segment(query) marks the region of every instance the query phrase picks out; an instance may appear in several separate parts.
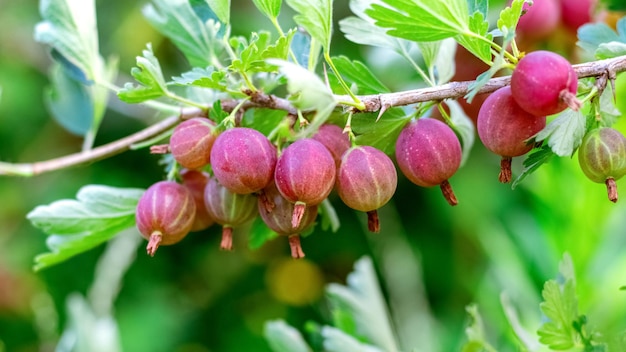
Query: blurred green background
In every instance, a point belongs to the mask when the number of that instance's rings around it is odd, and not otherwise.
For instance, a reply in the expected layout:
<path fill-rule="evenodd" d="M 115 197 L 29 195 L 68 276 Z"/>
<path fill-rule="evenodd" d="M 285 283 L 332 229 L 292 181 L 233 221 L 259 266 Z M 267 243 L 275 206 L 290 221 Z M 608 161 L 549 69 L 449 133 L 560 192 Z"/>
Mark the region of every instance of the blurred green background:
<path fill-rule="evenodd" d="M 539 302 L 542 283 L 558 274 L 558 263 L 566 251 L 571 254 L 576 268 L 580 311 L 586 313 L 591 324 L 611 333 L 626 330 L 626 292 L 618 289 L 626 283 L 626 255 L 626 200 L 613 204 L 607 200 L 604 186 L 587 181 L 578 167 L 577 159 L 554 159 L 514 190 L 497 182 L 499 160 L 477 143 L 468 162 L 450 181 L 461 204 L 451 209 L 436 189 L 421 189 L 401 177 L 395 198 L 380 211 L 382 232 L 375 235 L 364 231 L 365 215 L 349 210 L 336 197 L 332 199 L 343 225 L 337 233 L 317 230 L 302 241 L 307 259 L 291 261 L 286 238 L 278 238 L 255 251 L 247 250 L 245 228 L 236 233 L 235 252 L 219 252 L 219 227 L 192 234 L 178 245 L 161 249 L 153 259 L 144 254 L 143 243 L 131 253 L 136 255 L 124 277 L 113 309 L 124 351 L 270 351 L 262 335 L 264 321 L 281 318 L 301 330 L 308 320 L 327 323 L 331 316 L 323 296 L 324 285 L 331 282 L 344 283 L 356 259 L 368 254 L 374 259 L 385 294 L 402 291 L 392 273 L 408 273 L 417 264 L 416 280 L 422 278 L 429 307 L 398 307 L 407 314 L 435 317 L 429 344 L 440 351 L 458 350 L 465 340 L 466 305 L 476 301 L 485 321 L 488 336 L 499 351 L 517 351 L 517 343 L 507 323 L 499 300 L 503 291 L 520 313 L 520 321 L 533 337 L 540 322 Z M 33 256 L 46 251 L 44 234 L 30 225 L 24 216 L 36 206 L 64 198 L 73 198 L 80 186 L 91 184 L 144 188 L 165 177 L 157 158 L 142 150 L 128 152 L 90 165 L 29 178 L 0 178 L 0 351 L 52 351 L 69 321 L 67 304 L 87 295 L 90 301 L 99 303 L 96 268 L 106 246 L 81 254 L 64 263 L 37 273 L 32 272 Z M 48 114 L 43 100 L 50 60 L 46 47 L 33 40 L 33 26 L 40 20 L 37 0 L 0 1 L 0 161 L 23 162 L 42 160 L 80 151 L 81 140 L 60 128 Z M 167 76 L 188 70 L 184 58 L 141 17 L 143 1 L 96 1 L 102 54 L 120 56 L 121 85 L 147 42 L 152 42 Z M 347 42 L 336 28 L 332 54 L 363 60 L 394 90 L 410 87 L 412 77 L 396 67 L 397 57 L 381 57 L 378 52 Z M 149 110 L 128 109 L 113 99 L 112 109 L 107 112 L 95 145 L 105 144 L 143 128 L 152 116 Z M 234 32 L 244 35 L 271 27 L 249 1 L 233 1 Z M 574 59 L 573 39 L 539 44 L 557 50 Z M 346 1 L 335 1 L 335 20 L 350 15 Z M 620 88 L 617 93 L 621 106 L 626 106 L 626 89 Z M 289 24 L 290 13 L 283 7 L 282 19 Z M 514 173 L 521 171 L 521 160 L 515 161 Z M 503 1 L 493 2 L 491 8 L 500 9 Z M 136 238 L 137 232 L 123 235 Z M 622 121 L 618 128 L 626 132 Z"/>

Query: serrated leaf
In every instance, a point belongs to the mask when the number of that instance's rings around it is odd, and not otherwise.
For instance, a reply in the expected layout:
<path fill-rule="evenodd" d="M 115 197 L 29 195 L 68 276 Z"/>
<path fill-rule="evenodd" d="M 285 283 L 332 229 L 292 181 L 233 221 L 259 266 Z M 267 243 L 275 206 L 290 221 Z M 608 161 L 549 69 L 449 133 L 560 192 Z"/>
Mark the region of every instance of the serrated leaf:
<path fill-rule="evenodd" d="M 339 21 L 340 30 L 342 31 L 347 39 L 357 44 L 368 45 L 385 48 L 389 48 L 399 53 L 409 53 L 416 44 L 410 41 L 392 36 L 388 34 L 386 29 L 376 25 L 373 19 L 366 14 L 366 11 L 375 0 L 352 0 L 350 3 L 350 8 L 357 17 L 351 16 L 343 19 Z"/>
<path fill-rule="evenodd" d="M 381 0 L 385 4 L 374 3 L 366 10 L 366 14 L 375 20 L 376 25 L 385 28 L 389 28 L 388 34 L 413 41 L 420 42 L 436 41 L 462 34 L 469 31 L 467 0 Z"/>
<path fill-rule="evenodd" d="M 377 114 L 360 114 L 353 116 L 352 123 L 352 130 L 357 134 L 356 143 L 360 145 L 370 145 L 380 150 L 389 155 L 393 155 L 395 151 L 395 143 L 402 129 L 410 120 L 408 116 L 404 114 L 402 110 L 398 108 L 387 110 L 384 115 L 376 122 Z"/>
<path fill-rule="evenodd" d="M 151 4 L 147 4 L 142 11 L 147 20 L 160 32 L 172 40 L 174 44 L 178 47 L 188 60 L 191 66 L 198 67 L 206 67 L 214 64 L 213 60 L 217 60 L 219 55 L 223 49 L 222 43 L 220 39 L 220 23 L 212 20 L 204 21 L 199 17 L 191 6 L 189 0 L 153 0 Z"/>
<path fill-rule="evenodd" d="M 312 39 L 310 35 L 302 30 L 297 30 L 291 42 L 291 46 L 290 47 L 299 65 L 308 69 L 314 71 L 318 61 L 322 49 L 321 44 L 317 41 Z"/>
<path fill-rule="evenodd" d="M 328 326 L 324 326 L 321 333 L 324 340 L 323 344 L 324 348 L 324 351 L 333 352 L 383 352 L 383 350 L 371 345 L 359 341 L 341 330 Z"/>
<path fill-rule="evenodd" d="M 572 324 L 578 317 L 577 300 L 575 290 L 575 285 L 573 279 L 569 279 L 561 286 L 554 280 L 550 280 L 545 283 L 542 294 L 544 300 L 540 305 L 540 309 L 549 321 L 543 324 L 538 331 L 539 341 L 543 344 L 555 349 L 567 349 L 573 347 L 576 342 L 577 333 Z"/>
<path fill-rule="evenodd" d="M 92 101 L 89 92 L 85 86 L 67 75 L 65 71 L 58 63 L 52 66 L 50 75 L 52 86 L 45 90 L 45 102 L 53 117 L 61 126 L 70 132 L 80 136 L 84 135 L 90 130 L 93 121 L 94 111 Z"/>
<path fill-rule="evenodd" d="M 463 153 L 461 165 L 463 165 L 467 160 L 473 147 L 476 134 L 474 124 L 457 101 L 446 102 L 450 110 L 451 127 L 458 136 L 461 143 Z"/>
<path fill-rule="evenodd" d="M 208 5 L 216 15 L 220 22 L 224 24 L 230 24 L 230 6 L 231 8 L 230 0 L 205 0 Z"/>
<path fill-rule="evenodd" d="M 505 38 L 511 35 L 514 35 L 520 17 L 522 13 L 523 7 L 525 0 L 513 0 L 511 4 L 505 8 L 500 12 L 500 16 L 497 21 L 497 25 L 498 29 L 502 32 Z"/>
<path fill-rule="evenodd" d="M 68 199 L 56 201 L 49 205 L 39 206 L 26 215 L 33 225 L 49 235 L 47 243 L 52 253 L 46 253 L 36 257 L 36 269 L 40 269 L 60 262 L 94 247 L 106 241 L 121 231 L 134 225 L 136 204 L 145 190 L 130 188 L 119 188 L 97 185 L 88 185 L 81 188 L 78 192 L 75 200 Z"/>
<path fill-rule="evenodd" d="M 39 10 L 43 20 L 35 26 L 35 40 L 49 45 L 72 65 L 82 71 L 86 82 L 100 80 L 103 69 L 103 61 L 99 53 L 99 49 L 94 0 L 41 0 L 39 6 Z"/>
<path fill-rule="evenodd" d="M 582 142 L 586 129 L 586 120 L 582 112 L 568 109 L 561 113 L 553 120 L 541 131 L 536 136 L 535 140 L 540 141 L 547 140 L 548 144 L 556 155 L 563 157 L 570 157 Z"/>
<path fill-rule="evenodd" d="M 303 28 L 316 40 L 321 43 L 324 51 L 328 53 L 330 51 L 330 47 L 332 32 L 332 0 L 287 0 L 286 3 L 290 7 L 297 13 L 293 18 L 296 23 Z"/>
<path fill-rule="evenodd" d="M 282 3 L 282 0 L 253 0 L 253 2 L 258 9 L 266 16 L 271 19 L 275 19 L 279 16 Z"/>
<path fill-rule="evenodd" d="M 227 90 L 226 81 L 226 72 L 219 70 L 215 70 L 215 68 L 210 66 L 211 67 L 203 68 L 195 67 L 190 71 L 182 73 L 180 77 L 173 77 L 172 79 L 174 83 L 181 85 L 188 85 L 225 91 Z"/>
<path fill-rule="evenodd" d="M 151 44 L 147 44 L 147 50 L 143 50 L 143 56 L 137 56 L 136 61 L 137 67 L 131 68 L 131 74 L 137 81 L 140 85 L 136 86 L 131 83 L 126 83 L 123 89 L 118 92 L 118 97 L 122 100 L 128 103 L 137 103 L 152 99 L 158 98 L 164 95 L 167 91 L 166 81 L 164 77 L 158 60 L 154 55 Z"/>
<path fill-rule="evenodd" d="M 389 92 L 389 90 L 369 69 L 369 68 L 359 61 L 353 61 L 344 56 L 332 57 L 333 62 L 340 73 L 347 83 L 354 84 L 358 87 L 358 93 L 362 95 L 384 93 Z"/>
<path fill-rule="evenodd" d="M 362 334 L 366 342 L 385 351 L 392 352 L 399 351 L 392 330 L 388 310 L 380 289 L 380 285 L 376 277 L 372 261 L 369 257 L 364 257 L 355 262 L 355 270 L 347 278 L 348 287 L 337 284 L 329 284 L 326 289 L 331 307 L 337 307 L 341 309 L 348 309 L 358 327 L 358 331 Z"/>
<path fill-rule="evenodd" d="M 234 60 L 229 67 L 229 69 L 245 73 L 250 71 L 255 72 L 266 72 L 271 70 L 271 66 L 266 64 L 265 60 L 270 58 L 285 60 L 287 59 L 291 41 L 296 32 L 291 29 L 285 36 L 281 36 L 274 42 L 271 41 L 271 34 L 265 30 L 258 33 L 252 33 L 249 45 L 243 40 L 239 41 L 240 48 L 237 53 L 238 58 Z"/>
<path fill-rule="evenodd" d="M 298 330 L 289 325 L 282 320 L 274 320 L 272 321 L 267 321 L 264 326 L 264 336 L 273 352 L 310 352 L 311 350 Z"/>
<path fill-rule="evenodd" d="M 626 29 L 622 28 L 626 26 L 626 18 L 622 18 L 618 23 L 619 32 L 615 32 L 614 30 L 604 23 L 585 24 L 578 29 L 578 36 L 579 40 L 576 44 L 599 58 L 605 58 L 614 57 L 612 51 L 616 54 L 620 53 L 623 49 L 622 44 L 626 44 Z"/>
<path fill-rule="evenodd" d="M 486 63 L 490 63 L 492 59 L 490 40 L 492 40 L 492 34 L 487 32 L 489 27 L 489 23 L 481 12 L 475 12 L 469 19 L 469 30 L 456 37 L 457 41 L 470 52 Z"/>
<path fill-rule="evenodd" d="M 540 149 L 537 149 L 531 152 L 523 162 L 524 169 L 520 175 L 516 179 L 512 184 L 512 189 L 514 189 L 528 176 L 537 170 L 539 167 L 547 162 L 555 155 L 551 148 L 547 145 L 543 145 Z"/>

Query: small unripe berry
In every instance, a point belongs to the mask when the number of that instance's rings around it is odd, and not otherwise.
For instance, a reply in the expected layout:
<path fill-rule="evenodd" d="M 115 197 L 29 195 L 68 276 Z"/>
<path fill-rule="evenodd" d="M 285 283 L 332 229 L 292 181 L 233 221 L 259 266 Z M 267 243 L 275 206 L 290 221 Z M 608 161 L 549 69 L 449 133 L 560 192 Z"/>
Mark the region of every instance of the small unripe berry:
<path fill-rule="evenodd" d="M 397 186 L 397 174 L 392 160 L 383 152 L 370 146 L 358 146 L 350 149 L 343 154 L 337 177 L 337 190 L 340 197 L 345 204 L 356 210 L 368 213 L 368 229 L 372 232 L 379 232 L 380 228 L 377 209 L 383 206 L 392 198 Z"/>
<path fill-rule="evenodd" d="M 279 192 L 288 200 L 295 203 L 292 225 L 298 227 L 306 207 L 319 204 L 328 197 L 334 186 L 336 175 L 336 166 L 332 155 L 324 145 L 314 139 L 307 138 L 296 141 L 284 149 L 277 162 L 274 179 Z"/>
<path fill-rule="evenodd" d="M 162 181 L 154 184 L 148 188 L 139 200 L 136 210 L 136 221 L 137 227 L 140 232 L 149 242 L 147 246 L 147 254 L 153 256 L 160 245 L 169 245 L 174 244 L 182 240 L 190 231 L 194 221 L 195 210 L 195 203 L 191 192 L 183 186 L 173 181 Z"/>
<path fill-rule="evenodd" d="M 220 248 L 224 250 L 232 250 L 232 228 L 243 224 L 253 219 L 257 214 L 257 208 L 256 197 L 250 194 L 238 194 L 234 193 L 219 183 L 217 179 L 212 177 L 209 181 L 205 190 L 205 202 L 206 208 L 209 214 L 218 224 L 222 225 L 223 230 Z"/>
<path fill-rule="evenodd" d="M 174 130 L 170 139 L 169 148 L 175 160 L 183 167 L 189 169 L 198 169 L 203 167 L 210 163 L 210 155 L 212 147 L 217 136 L 215 129 L 215 123 L 205 118 L 196 117 L 185 121 L 179 124 Z"/>
<path fill-rule="evenodd" d="M 580 166 L 585 175 L 593 182 L 606 184 L 609 199 L 615 203 L 618 199 L 617 186 L 615 182 L 626 174 L 626 138 L 618 131 L 612 128 L 606 127 L 590 130 L 585 136 L 578 151 L 578 157 Z"/>
<path fill-rule="evenodd" d="M 273 182 L 263 190 L 266 197 L 264 201 L 259 198 L 258 203 L 258 211 L 265 224 L 271 229 L 281 235 L 289 237 L 289 242 L 291 249 L 291 254 L 293 258 L 301 258 L 305 256 L 300 244 L 299 234 L 313 225 L 318 213 L 318 205 L 306 206 L 299 224 L 294 227 L 292 223 L 292 218 L 295 206 L 295 204 L 284 198 L 280 193 Z"/>
<path fill-rule="evenodd" d="M 276 149 L 266 136 L 251 128 L 237 127 L 222 132 L 215 141 L 211 153 L 211 165 L 215 176 L 220 183 L 234 193 L 243 194 L 248 194 L 260 191 L 268 185 L 273 179 L 277 156 Z"/>
<path fill-rule="evenodd" d="M 445 198 L 450 205 L 455 206 L 458 202 L 448 181 L 451 176 L 455 174 L 460 166 L 462 155 L 461 145 L 454 131 L 447 124 L 432 118 L 421 118 L 411 122 L 403 128 L 396 142 L 396 160 L 401 171 L 411 182 L 423 187 L 431 187 L 439 185 Z"/>
<path fill-rule="evenodd" d="M 205 188 L 211 176 L 207 173 L 202 171 L 185 169 L 180 172 L 183 186 L 189 189 L 194 199 L 196 206 L 195 219 L 191 231 L 199 231 L 209 227 L 215 222 L 210 216 L 206 209 L 204 198 Z"/>

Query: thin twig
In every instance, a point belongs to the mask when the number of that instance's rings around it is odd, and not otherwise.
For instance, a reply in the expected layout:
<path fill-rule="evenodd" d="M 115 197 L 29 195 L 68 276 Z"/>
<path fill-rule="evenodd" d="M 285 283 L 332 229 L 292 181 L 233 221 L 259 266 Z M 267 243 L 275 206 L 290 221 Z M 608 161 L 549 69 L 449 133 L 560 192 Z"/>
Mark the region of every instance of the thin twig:
<path fill-rule="evenodd" d="M 173 127 L 181 120 L 194 116 L 198 116 L 202 114 L 201 110 L 196 108 L 189 108 L 181 111 L 181 114 L 167 118 L 159 122 L 133 134 L 110 143 L 85 151 L 39 162 L 14 164 L 0 162 L 0 175 L 17 176 L 24 176 L 28 177 L 96 161 L 119 154 L 129 149 L 131 145 L 153 137 Z"/>
<path fill-rule="evenodd" d="M 195 108 L 182 109 L 180 115 L 167 118 L 136 133 L 108 144 L 103 145 L 87 151 L 39 162 L 29 163 L 10 163 L 0 162 L 0 175 L 17 176 L 32 176 L 89 163 L 121 153 L 129 149 L 131 145 L 150 139 L 164 132 L 173 127 L 182 120 L 195 116 L 202 115 L 202 110 Z M 402 106 L 424 102 L 458 98 L 467 94 L 473 81 L 453 82 L 439 86 L 391 93 L 359 96 L 360 100 L 365 104 L 365 109 L 358 112 L 371 112 L 384 111 L 392 107 Z M 616 73 L 626 71 L 626 56 L 620 56 L 615 58 L 574 65 L 578 78 L 595 77 L 607 74 L 609 79 L 613 79 Z M 286 111 L 291 114 L 295 114 L 297 110 L 287 99 L 259 92 L 251 95 L 252 101 L 246 101 L 241 108 L 245 109 L 261 107 Z M 510 75 L 491 79 L 477 93 L 488 93 L 510 84 Z M 237 100 L 226 100 L 222 102 L 223 111 L 230 111 L 241 102 Z M 347 96 L 336 96 L 336 101 L 346 101 L 351 99 Z"/>

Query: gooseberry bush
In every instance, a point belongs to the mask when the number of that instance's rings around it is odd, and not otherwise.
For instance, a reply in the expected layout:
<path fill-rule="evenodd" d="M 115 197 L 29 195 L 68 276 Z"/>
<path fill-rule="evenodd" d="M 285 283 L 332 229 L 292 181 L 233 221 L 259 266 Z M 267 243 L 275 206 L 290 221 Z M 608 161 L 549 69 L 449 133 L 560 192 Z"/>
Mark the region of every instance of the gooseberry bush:
<path fill-rule="evenodd" d="M 143 8 L 145 18 L 180 50 L 190 69 L 167 76 L 151 44 L 147 42 L 130 73 L 129 82 L 120 83 L 116 59 L 100 54 L 94 0 L 41 0 L 41 21 L 35 29 L 35 40 L 49 46 L 56 69 L 52 81 L 57 94 L 48 101 L 55 119 L 66 129 L 85 138 L 81 153 L 29 164 L 0 163 L 0 174 L 15 176 L 33 176 L 106 158 L 131 149 L 160 156 L 164 167 L 163 177 L 153 184 L 121 188 L 104 185 L 85 185 L 75 197 L 36 207 L 26 217 L 47 235 L 49 251 L 35 258 L 35 270 L 43 270 L 115 238 L 121 231 L 135 227 L 146 240 L 146 253 L 153 256 L 184 240 L 188 233 L 222 226 L 221 250 L 235 250 L 234 236 L 246 236 L 252 251 L 271 241 L 285 241 L 285 251 L 298 261 L 307 255 L 302 237 L 315 238 L 318 228 L 340 234 L 343 228 L 334 208 L 340 203 L 364 214 L 371 236 L 382 236 L 387 225 L 377 212 L 392 199 L 399 183 L 406 180 L 415 187 L 440 187 L 443 202 L 453 206 L 476 201 L 453 191 L 452 184 L 480 143 L 500 165 L 499 181 L 515 188 L 549 161 L 578 155 L 581 170 L 593 182 L 606 184 L 610 201 L 618 202 L 617 180 L 626 174 L 626 140 L 615 126 L 621 114 L 616 107 L 615 79 L 626 69 L 626 19 L 619 20 L 614 29 L 603 23 L 579 24 L 571 1 L 514 0 L 497 7 L 484 0 L 350 0 L 351 16 L 335 20 L 333 0 L 252 0 L 254 6 L 274 29 L 235 36 L 236 23 L 231 23 L 231 13 L 239 9 L 229 0 L 153 0 Z M 392 351 L 418 348 L 397 343 L 370 259 L 359 260 L 348 286 L 328 286 L 335 325 L 309 329 L 322 340 L 324 351 Z M 521 350 L 572 349 L 591 351 L 626 348 L 622 337 L 610 341 L 578 312 L 572 259 L 565 254 L 558 279 L 548 281 L 543 288 L 542 321 L 534 340 L 519 326 L 510 303 L 502 302 Z M 407 62 L 420 82 L 408 90 L 391 91 L 375 68 L 350 57 L 332 55 L 335 34 L 363 47 L 376 47 Z M 142 130 L 106 145 L 93 145 L 112 93 L 125 104 L 140 104 L 158 113 L 161 119 Z M 546 50 L 521 51 L 517 40 L 546 39 L 561 20 L 561 14 L 568 27 L 577 26 L 578 44 L 587 61 L 575 64 L 559 54 Z M 299 332 L 281 321 L 266 324 L 266 340 L 275 351 L 311 351 Z M 483 329 L 478 306 L 468 305 L 467 339 L 463 351 L 494 350 Z M 454 64 L 456 50 L 467 53 L 487 68 L 469 81 L 450 81 L 464 66 Z M 476 118 L 465 112 L 456 99 L 470 102 L 487 93 Z M 595 3 L 584 1 L 588 14 L 622 5 L 619 1 Z M 77 105 L 91 108 L 76 112 Z M 367 326 L 377 320 L 375 331 Z M 285 21 L 284 12 L 294 15 Z M 524 158 L 518 165 L 513 158 Z"/>

